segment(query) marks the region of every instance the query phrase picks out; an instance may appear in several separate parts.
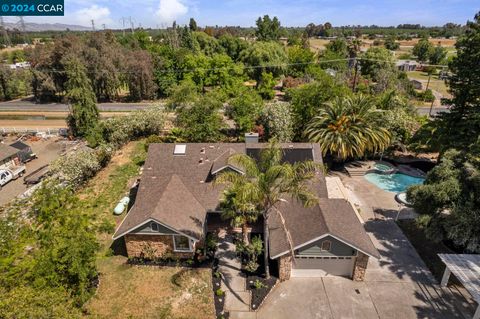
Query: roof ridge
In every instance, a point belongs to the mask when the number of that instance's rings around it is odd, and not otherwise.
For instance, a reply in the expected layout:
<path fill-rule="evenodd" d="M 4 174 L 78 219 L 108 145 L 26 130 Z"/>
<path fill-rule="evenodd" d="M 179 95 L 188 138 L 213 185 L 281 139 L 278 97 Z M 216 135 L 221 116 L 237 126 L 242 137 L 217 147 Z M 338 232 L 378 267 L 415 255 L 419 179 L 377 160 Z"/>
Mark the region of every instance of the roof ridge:
<path fill-rule="evenodd" d="M 223 152 L 212 161 L 215 162 L 219 159 L 223 157 L 225 154 L 231 150 L 232 150 L 231 146 L 228 150 L 226 150 Z"/>
<path fill-rule="evenodd" d="M 165 195 L 165 194 L 169 187 L 172 183 L 175 177 L 181 185 L 185 190 L 187 193 L 188 191 L 187 195 L 190 195 L 196 202 L 199 205 L 203 208 L 205 209 L 205 208 L 196 197 L 188 188 L 183 182 L 181 177 L 180 176 L 180 175 L 173 173 L 175 174 L 171 174 L 170 178 L 163 190 L 162 194 L 157 202 L 157 206 L 158 205 Z"/>

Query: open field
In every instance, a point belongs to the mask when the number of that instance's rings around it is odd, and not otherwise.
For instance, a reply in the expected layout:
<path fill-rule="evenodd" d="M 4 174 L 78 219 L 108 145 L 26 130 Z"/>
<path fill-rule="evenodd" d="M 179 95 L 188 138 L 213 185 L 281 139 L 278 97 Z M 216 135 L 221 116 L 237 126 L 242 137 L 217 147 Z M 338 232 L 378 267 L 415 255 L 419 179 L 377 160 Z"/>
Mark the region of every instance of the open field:
<path fill-rule="evenodd" d="M 111 232 L 98 235 L 101 247 L 98 257 L 97 265 L 100 275 L 100 283 L 97 292 L 85 306 L 85 318 L 180 318 L 205 319 L 214 317 L 213 296 L 211 286 L 211 271 L 207 269 L 192 269 L 165 267 L 133 266 L 126 265 L 127 257 L 119 256 L 112 256 L 110 247 L 112 243 Z M 118 152 L 107 167 L 101 171 L 79 192 L 82 208 L 91 214 L 93 223 L 116 225 L 123 219 L 124 215 L 117 217 L 112 214 L 113 209 L 120 198 L 126 195 L 139 174 L 139 169 L 143 164 L 146 154 L 142 141 L 130 142 Z"/>
<path fill-rule="evenodd" d="M 433 38 L 428 40 L 435 46 L 439 44 L 447 49 L 449 55 L 454 54 L 455 52 L 455 47 L 456 39 L 447 39 Z M 410 53 L 414 46 L 421 38 L 416 38 L 411 40 L 404 40 L 396 41 L 400 44 L 400 48 L 396 52 L 397 56 L 403 53 Z M 330 41 L 325 39 L 309 38 L 311 49 L 316 52 L 320 51 L 325 50 L 326 46 Z M 366 39 L 362 39 L 362 48 L 365 49 L 372 47 L 375 40 Z"/>

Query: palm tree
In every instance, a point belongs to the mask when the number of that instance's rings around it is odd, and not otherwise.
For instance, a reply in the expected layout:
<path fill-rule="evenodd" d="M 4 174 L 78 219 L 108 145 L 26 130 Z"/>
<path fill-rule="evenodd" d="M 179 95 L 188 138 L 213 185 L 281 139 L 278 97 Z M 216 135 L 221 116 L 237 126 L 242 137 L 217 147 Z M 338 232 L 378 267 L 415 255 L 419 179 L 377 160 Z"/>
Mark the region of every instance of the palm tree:
<path fill-rule="evenodd" d="M 319 168 L 319 164 L 311 161 L 298 162 L 294 164 L 286 163 L 282 163 L 282 151 L 276 143 L 271 143 L 268 147 L 263 150 L 258 161 L 245 154 L 234 154 L 228 159 L 231 163 L 242 168 L 244 174 L 240 174 L 236 172 L 225 172 L 217 177 L 216 183 L 224 184 L 228 185 L 227 189 L 235 191 L 240 186 L 242 190 L 239 195 L 243 201 L 254 203 L 258 212 L 263 215 L 264 223 L 263 227 L 264 237 L 264 256 L 265 272 L 266 278 L 270 278 L 269 265 L 269 226 L 271 214 L 276 213 L 281 221 L 291 250 L 293 251 L 293 246 L 282 212 L 277 208 L 277 204 L 287 201 L 291 198 L 298 200 L 306 206 L 310 206 L 317 203 L 317 197 L 310 190 L 307 183 L 314 178 Z"/>
<path fill-rule="evenodd" d="M 306 137 L 311 141 L 319 143 L 323 154 L 329 153 L 339 159 L 344 160 L 349 157 L 360 157 L 364 155 L 368 152 L 382 152 L 391 144 L 391 135 L 389 131 L 381 125 L 382 117 L 382 111 L 376 109 L 370 99 L 361 95 L 356 96 L 343 98 L 336 98 L 333 102 L 325 104 L 325 108 L 320 110 L 318 115 L 314 117 L 308 126 L 305 132 Z"/>
<path fill-rule="evenodd" d="M 222 219 L 230 219 L 233 227 L 242 227 L 242 234 L 244 245 L 249 245 L 248 228 L 248 224 L 257 221 L 259 214 L 255 203 L 251 202 L 245 195 L 246 188 L 240 183 L 233 183 L 230 188 L 226 189 L 223 193 L 220 205 L 222 212 Z"/>

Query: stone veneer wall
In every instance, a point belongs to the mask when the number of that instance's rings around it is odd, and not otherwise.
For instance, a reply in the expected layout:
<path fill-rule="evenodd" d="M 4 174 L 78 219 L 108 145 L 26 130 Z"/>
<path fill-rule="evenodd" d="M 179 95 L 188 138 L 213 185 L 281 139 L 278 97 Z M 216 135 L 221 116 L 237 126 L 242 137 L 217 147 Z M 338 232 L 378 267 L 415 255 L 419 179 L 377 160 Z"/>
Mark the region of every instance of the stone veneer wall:
<path fill-rule="evenodd" d="M 160 258 L 165 256 L 165 254 L 172 254 L 177 257 L 182 258 L 188 258 L 193 257 L 195 249 L 195 245 L 192 252 L 173 252 L 173 235 L 149 235 L 127 234 L 125 237 L 125 241 L 128 257 L 138 257 L 149 258 L 153 257 Z"/>
<path fill-rule="evenodd" d="M 289 279 L 290 279 L 291 272 L 292 266 L 292 258 L 290 254 L 282 256 L 278 259 L 279 267 L 279 280 L 281 281 L 285 281 Z"/>
<path fill-rule="evenodd" d="M 369 256 L 364 254 L 363 253 L 359 251 L 356 259 L 352 278 L 355 281 L 363 281 L 365 278 L 366 271 L 369 258 Z"/>

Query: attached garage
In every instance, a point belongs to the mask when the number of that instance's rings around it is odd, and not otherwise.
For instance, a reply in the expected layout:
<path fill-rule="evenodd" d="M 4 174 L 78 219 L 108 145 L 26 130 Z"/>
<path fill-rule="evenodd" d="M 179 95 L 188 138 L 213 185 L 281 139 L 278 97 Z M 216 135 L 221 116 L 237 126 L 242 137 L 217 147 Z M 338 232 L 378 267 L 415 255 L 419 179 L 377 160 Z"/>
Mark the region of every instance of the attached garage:
<path fill-rule="evenodd" d="M 369 257 L 381 258 L 357 216 L 351 204 L 343 199 L 330 199 L 320 200 L 317 206 L 306 209 L 301 204 L 297 207 L 294 202 L 289 204 L 290 211 L 285 208 L 282 211 L 293 212 L 292 214 L 284 213 L 284 223 L 273 215 L 269 238 L 271 259 L 278 260 L 278 272 L 280 281 L 287 280 L 291 277 L 314 277 L 337 276 L 347 277 L 357 281 L 364 280 Z M 292 242 L 290 244 L 284 231 L 285 224 Z"/>
<path fill-rule="evenodd" d="M 333 275 L 337 276 L 352 277 L 356 257 L 306 257 L 296 256 L 291 271 L 291 277 L 321 277 Z"/>
<path fill-rule="evenodd" d="M 355 257 L 357 253 L 355 249 L 331 236 L 326 236 L 295 250 L 295 259 L 292 265 L 291 277 L 320 277 L 332 275 L 339 276 L 351 277 L 352 275 L 355 263 Z"/>

